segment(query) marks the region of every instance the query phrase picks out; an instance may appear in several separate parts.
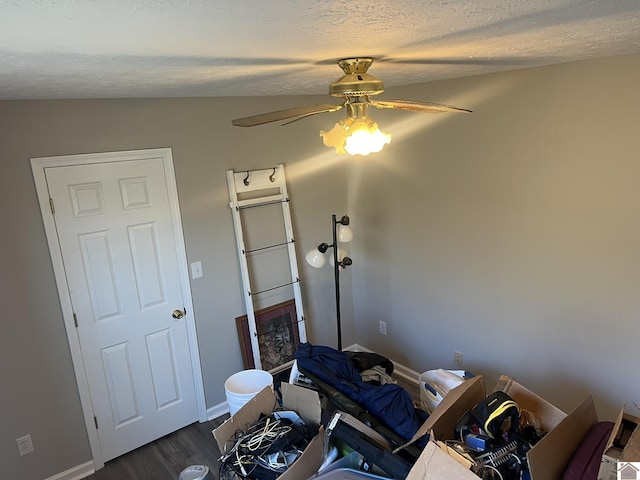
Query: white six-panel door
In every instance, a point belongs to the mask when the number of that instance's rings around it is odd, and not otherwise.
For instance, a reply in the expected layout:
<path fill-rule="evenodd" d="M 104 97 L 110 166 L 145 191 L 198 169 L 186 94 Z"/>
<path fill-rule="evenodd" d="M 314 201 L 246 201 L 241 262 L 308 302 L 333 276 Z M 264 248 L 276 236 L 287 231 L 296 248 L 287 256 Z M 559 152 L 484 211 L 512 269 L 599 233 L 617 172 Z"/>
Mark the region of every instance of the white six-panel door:
<path fill-rule="evenodd" d="M 188 325 L 191 313 L 184 308 L 191 305 L 183 284 L 184 273 L 175 230 L 178 226 L 173 218 L 163 158 L 151 154 L 130 160 L 55 166 L 44 169 L 70 300 L 77 325 L 76 329 L 93 410 L 98 425 L 97 432 L 103 462 L 109 460 L 189 424 L 199 419 L 197 375 L 194 375 Z"/>

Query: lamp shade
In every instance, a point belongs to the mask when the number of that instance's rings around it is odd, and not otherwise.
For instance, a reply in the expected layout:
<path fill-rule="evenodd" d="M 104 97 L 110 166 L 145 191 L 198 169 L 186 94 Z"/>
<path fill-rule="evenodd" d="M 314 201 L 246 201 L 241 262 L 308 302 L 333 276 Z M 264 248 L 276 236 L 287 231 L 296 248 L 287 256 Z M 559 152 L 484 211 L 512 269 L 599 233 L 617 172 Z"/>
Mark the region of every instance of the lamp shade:
<path fill-rule="evenodd" d="M 365 156 L 373 152 L 379 152 L 386 144 L 390 143 L 391 135 L 381 132 L 376 122 L 365 116 L 363 117 L 349 117 L 340 121 L 328 132 L 322 131 L 320 133 L 326 146 L 334 147 L 338 154 L 360 155 Z"/>
<path fill-rule="evenodd" d="M 353 124 L 350 132 L 345 142 L 344 150 L 351 155 L 360 155 L 365 156 L 371 153 L 381 151 L 385 144 L 390 143 L 391 135 L 381 132 L 376 122 L 368 118 L 358 118 Z"/>
<path fill-rule="evenodd" d="M 353 232 L 351 228 L 347 225 L 343 225 L 339 224 L 338 227 L 337 233 L 338 239 L 339 242 L 346 243 L 350 242 L 353 238 Z"/>
<path fill-rule="evenodd" d="M 320 252 L 316 247 L 308 252 L 305 256 L 307 263 L 311 266 L 315 268 L 321 268 L 325 265 L 326 261 L 324 254 Z"/>
<path fill-rule="evenodd" d="M 338 262 L 342 262 L 343 259 L 347 256 L 347 252 L 344 249 L 338 248 L 337 252 L 338 256 Z M 330 255 L 329 260 L 330 265 L 333 267 L 334 265 L 334 259 L 333 255 Z"/>

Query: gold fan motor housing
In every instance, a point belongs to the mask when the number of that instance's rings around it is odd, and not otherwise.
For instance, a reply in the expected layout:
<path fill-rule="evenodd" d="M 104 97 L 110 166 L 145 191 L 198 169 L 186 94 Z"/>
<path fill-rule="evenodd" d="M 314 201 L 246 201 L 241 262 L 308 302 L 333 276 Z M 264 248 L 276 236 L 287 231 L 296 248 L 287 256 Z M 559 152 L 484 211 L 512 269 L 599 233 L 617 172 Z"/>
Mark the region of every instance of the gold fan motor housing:
<path fill-rule="evenodd" d="M 384 90 L 384 85 L 382 81 L 376 77 L 367 73 L 367 71 L 373 62 L 373 58 L 349 58 L 338 61 L 338 64 L 346 74 L 343 77 L 335 81 L 330 85 L 329 90 L 330 95 L 338 97 L 351 96 L 360 96 L 381 94 Z"/>

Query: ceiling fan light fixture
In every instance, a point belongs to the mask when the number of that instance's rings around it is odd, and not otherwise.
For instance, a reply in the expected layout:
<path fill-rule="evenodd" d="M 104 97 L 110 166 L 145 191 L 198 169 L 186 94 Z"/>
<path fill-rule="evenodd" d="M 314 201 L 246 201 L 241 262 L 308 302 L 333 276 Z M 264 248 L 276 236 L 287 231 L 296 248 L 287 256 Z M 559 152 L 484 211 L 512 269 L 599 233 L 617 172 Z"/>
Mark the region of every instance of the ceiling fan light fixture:
<path fill-rule="evenodd" d="M 369 154 L 381 151 L 385 144 L 389 144 L 391 139 L 391 135 L 382 132 L 375 121 L 368 117 L 349 117 L 340 121 L 328 132 L 321 130 L 320 134 L 323 138 L 324 144 L 329 147 L 335 147 L 336 153 L 341 154 L 347 153 L 354 156 L 357 155 L 365 156 Z"/>
<path fill-rule="evenodd" d="M 390 143 L 391 135 L 381 132 L 377 124 L 368 115 L 368 108 L 393 109 L 427 113 L 458 112 L 471 113 L 471 110 L 430 102 L 399 100 L 376 101 L 368 98 L 384 92 L 384 85 L 381 80 L 367 73 L 374 60 L 371 56 L 340 59 L 337 63 L 345 75 L 331 84 L 329 90 L 330 95 L 343 98 L 343 103 L 338 105 L 330 104 L 310 105 L 303 107 L 295 107 L 232 120 L 232 125 L 246 127 L 286 120 L 284 125 L 321 113 L 329 113 L 344 109 L 347 117 L 340 121 L 329 131 L 320 130 L 320 134 L 326 146 L 335 148 L 337 154 L 345 154 L 366 156 L 371 153 L 381 151 L 385 144 Z"/>
<path fill-rule="evenodd" d="M 325 146 L 330 147 L 334 147 L 337 154 L 345 154 L 346 152 L 344 148 L 346 140 L 348 135 L 348 131 L 343 124 L 344 121 L 339 121 L 341 122 L 336 123 L 332 129 L 328 131 L 320 130 L 320 136 L 322 136 Z"/>
<path fill-rule="evenodd" d="M 365 156 L 369 154 L 381 151 L 385 144 L 389 144 L 391 139 L 391 135 L 384 133 L 379 129 L 378 124 L 368 117 L 359 117 L 356 118 L 346 139 L 344 148 L 346 152 L 352 155 L 360 155 Z"/>

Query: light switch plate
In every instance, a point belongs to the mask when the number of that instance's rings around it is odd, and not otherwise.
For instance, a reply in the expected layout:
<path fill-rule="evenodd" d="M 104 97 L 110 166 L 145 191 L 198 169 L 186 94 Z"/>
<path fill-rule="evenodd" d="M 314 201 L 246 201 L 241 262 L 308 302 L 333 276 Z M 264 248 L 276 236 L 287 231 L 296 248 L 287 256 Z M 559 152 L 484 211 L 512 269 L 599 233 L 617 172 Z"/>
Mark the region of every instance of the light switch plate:
<path fill-rule="evenodd" d="M 201 261 L 199 261 L 191 263 L 191 267 L 192 279 L 194 279 L 199 278 L 203 276 L 202 264 Z"/>

